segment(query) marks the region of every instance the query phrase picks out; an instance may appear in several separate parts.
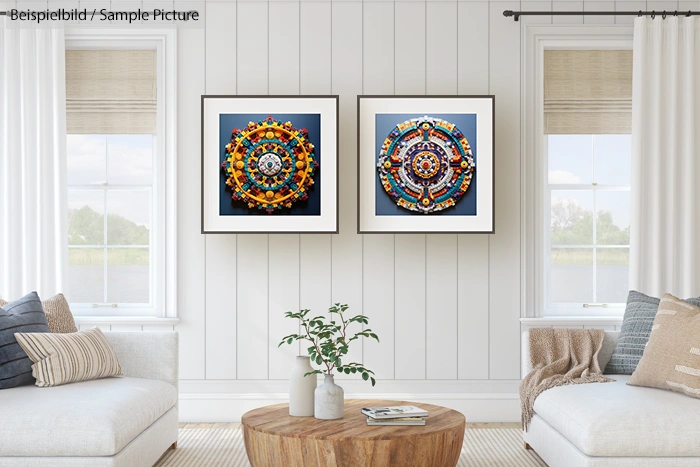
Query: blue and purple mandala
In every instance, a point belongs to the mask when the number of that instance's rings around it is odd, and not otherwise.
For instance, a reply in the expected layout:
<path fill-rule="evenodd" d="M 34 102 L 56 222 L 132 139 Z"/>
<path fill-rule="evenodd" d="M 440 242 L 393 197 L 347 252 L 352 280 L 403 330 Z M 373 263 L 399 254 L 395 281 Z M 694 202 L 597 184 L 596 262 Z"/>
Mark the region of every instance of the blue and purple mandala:
<path fill-rule="evenodd" d="M 397 125 L 384 140 L 377 162 L 377 168 L 381 183 L 387 193 L 397 205 L 405 209 L 426 214 L 435 213 L 456 205 L 469 188 L 476 167 L 470 146 L 464 135 L 453 123 L 437 118 L 425 116 L 408 120 Z"/>

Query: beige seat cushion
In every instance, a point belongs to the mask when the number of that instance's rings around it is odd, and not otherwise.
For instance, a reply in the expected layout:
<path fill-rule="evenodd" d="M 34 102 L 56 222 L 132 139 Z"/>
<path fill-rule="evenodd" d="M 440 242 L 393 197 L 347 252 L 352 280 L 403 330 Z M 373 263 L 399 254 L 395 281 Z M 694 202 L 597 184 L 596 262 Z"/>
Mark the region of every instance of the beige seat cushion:
<path fill-rule="evenodd" d="M 50 388 L 39 388 L 35 386 L 24 386 L 0 391 L 0 457 L 11 456 L 111 456 L 119 452 L 138 435 L 177 404 L 177 389 L 165 381 L 123 377 L 88 381 Z"/>
<path fill-rule="evenodd" d="M 52 333 L 70 333 L 77 332 L 78 330 L 68 303 L 63 294 L 58 294 L 50 298 L 42 301 L 42 305 L 48 324 L 49 328 Z M 0 298 L 0 308 L 9 302 Z"/>
<path fill-rule="evenodd" d="M 641 359 L 630 379 L 630 385 L 653 387 L 679 392 L 692 397 L 700 398 L 700 308 L 666 293 L 660 303 L 654 322 L 648 343 Z"/>
<path fill-rule="evenodd" d="M 626 384 L 630 375 L 610 375 L 617 382 L 574 385 L 554 388 L 546 391 L 539 396 L 534 405 L 534 412 L 587 456 L 619 457 L 623 456 L 636 457 L 659 456 L 700 456 L 700 400 L 666 390 L 630 386 Z"/>

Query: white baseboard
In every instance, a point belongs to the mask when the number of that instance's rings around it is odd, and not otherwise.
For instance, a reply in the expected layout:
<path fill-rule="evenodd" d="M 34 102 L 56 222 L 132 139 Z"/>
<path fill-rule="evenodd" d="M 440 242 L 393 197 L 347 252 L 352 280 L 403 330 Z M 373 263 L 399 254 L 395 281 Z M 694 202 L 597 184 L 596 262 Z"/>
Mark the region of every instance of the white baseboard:
<path fill-rule="evenodd" d="M 400 400 L 426 403 L 445 406 L 462 412 L 469 422 L 520 422 L 520 406 L 518 394 L 514 393 L 471 394 L 423 393 L 408 394 L 404 393 L 348 393 L 345 398 Z M 288 393 L 246 393 L 242 394 L 224 393 L 182 393 L 180 397 L 179 413 L 181 422 L 239 422 L 245 412 L 263 406 L 288 402 Z"/>

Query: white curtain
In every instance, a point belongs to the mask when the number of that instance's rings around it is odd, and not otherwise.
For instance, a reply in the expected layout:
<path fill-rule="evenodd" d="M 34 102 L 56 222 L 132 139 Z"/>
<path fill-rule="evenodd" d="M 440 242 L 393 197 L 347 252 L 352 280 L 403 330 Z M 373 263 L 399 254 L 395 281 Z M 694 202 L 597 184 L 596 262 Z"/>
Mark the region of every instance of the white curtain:
<path fill-rule="evenodd" d="M 632 210 L 630 280 L 631 288 L 656 296 L 667 292 L 684 297 L 700 296 L 700 18 L 695 17 L 635 18 L 633 59 L 632 176 Z"/>
<path fill-rule="evenodd" d="M 12 300 L 36 289 L 43 298 L 64 291 L 67 280 L 67 235 L 65 71 L 65 43 L 63 30 L 6 26 L 4 17 L 0 22 L 0 293 L 6 300 Z"/>

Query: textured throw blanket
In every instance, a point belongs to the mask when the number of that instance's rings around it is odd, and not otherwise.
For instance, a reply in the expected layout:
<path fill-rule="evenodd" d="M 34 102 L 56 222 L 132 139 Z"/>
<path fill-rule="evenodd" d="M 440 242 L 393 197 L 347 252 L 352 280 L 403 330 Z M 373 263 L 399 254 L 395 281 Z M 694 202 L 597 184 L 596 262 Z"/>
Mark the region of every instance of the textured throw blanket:
<path fill-rule="evenodd" d="M 526 432 L 533 415 L 533 408 L 536 398 L 543 392 L 548 389 L 564 385 L 615 381 L 602 375 L 598 360 L 598 354 L 601 348 L 604 336 L 604 330 L 588 329 L 569 329 L 536 328 L 529 330 L 529 342 L 531 362 L 533 370 L 523 379 L 520 386 L 521 416 L 523 428 Z"/>

